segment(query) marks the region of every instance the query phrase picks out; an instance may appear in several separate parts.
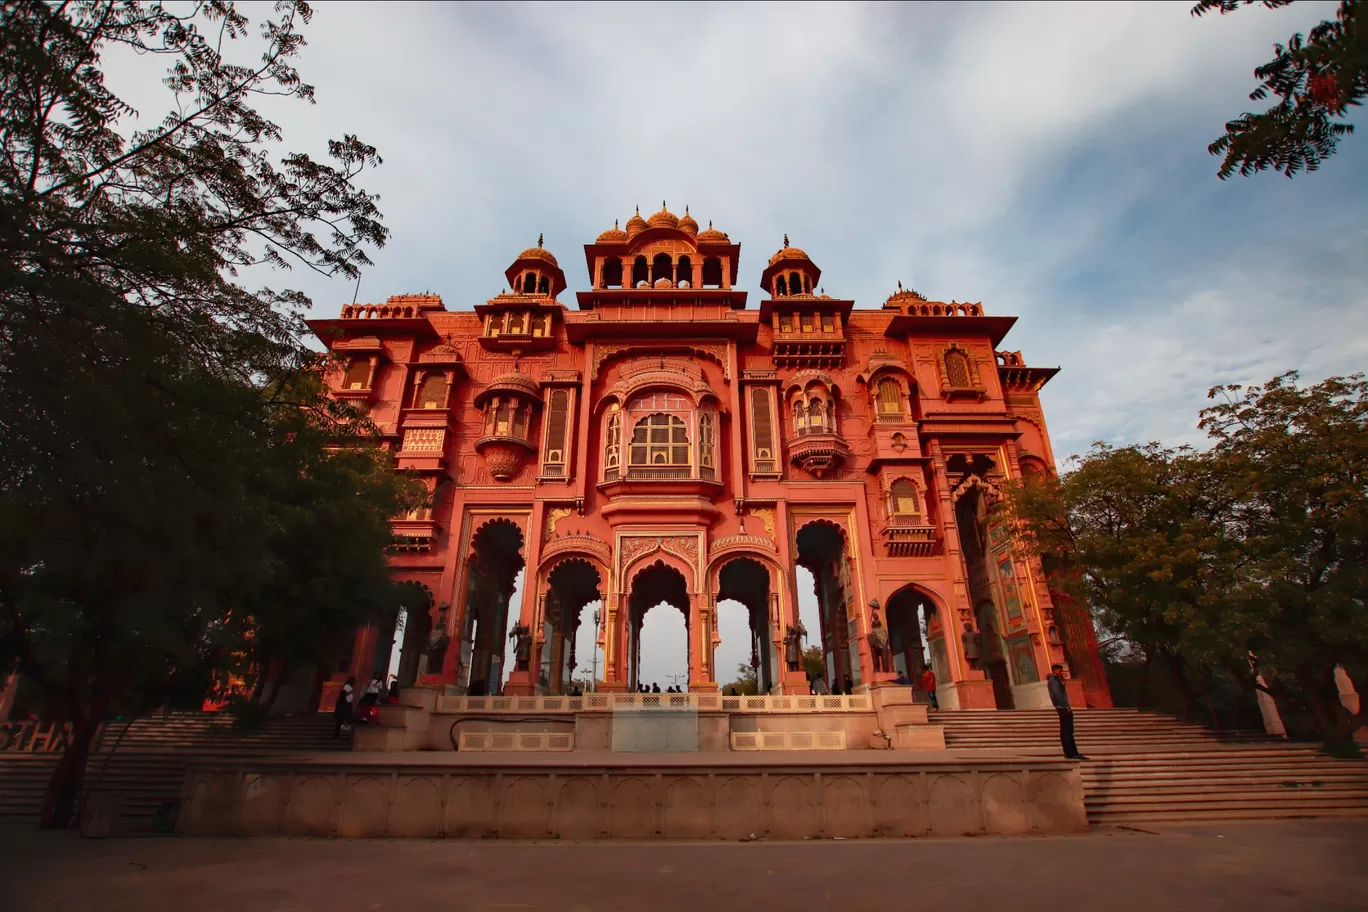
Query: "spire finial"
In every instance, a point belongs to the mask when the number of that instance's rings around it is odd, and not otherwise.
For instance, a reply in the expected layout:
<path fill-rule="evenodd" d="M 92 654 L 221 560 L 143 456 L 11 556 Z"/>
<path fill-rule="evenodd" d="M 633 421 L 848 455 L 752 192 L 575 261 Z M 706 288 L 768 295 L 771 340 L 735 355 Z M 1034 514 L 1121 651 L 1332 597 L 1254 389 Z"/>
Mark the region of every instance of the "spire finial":
<path fill-rule="evenodd" d="M 689 214 L 689 208 L 688 204 L 686 204 L 685 215 L 688 216 Z"/>
<path fill-rule="evenodd" d="M 617 229 L 619 228 L 619 220 L 615 218 L 614 228 Z"/>
<path fill-rule="evenodd" d="M 544 239 L 544 235 L 539 232 L 538 245 L 539 248 L 543 247 Z"/>
<path fill-rule="evenodd" d="M 638 204 L 635 208 L 636 213 L 639 217 L 639 206 Z"/>
<path fill-rule="evenodd" d="M 708 225 L 708 226 L 710 230 L 713 228 L 713 224 L 711 219 L 710 218 Z"/>
<path fill-rule="evenodd" d="M 897 283 L 897 287 L 899 291 L 903 291 L 903 286 L 900 280 Z"/>
<path fill-rule="evenodd" d="M 783 246 L 786 248 L 790 246 L 789 238 L 786 232 L 783 237 Z"/>

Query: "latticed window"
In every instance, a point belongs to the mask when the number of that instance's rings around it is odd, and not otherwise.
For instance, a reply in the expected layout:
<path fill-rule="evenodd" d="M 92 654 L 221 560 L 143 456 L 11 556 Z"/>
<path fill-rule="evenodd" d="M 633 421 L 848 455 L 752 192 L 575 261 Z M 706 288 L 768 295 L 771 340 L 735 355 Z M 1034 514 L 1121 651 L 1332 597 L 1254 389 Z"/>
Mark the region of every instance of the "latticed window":
<path fill-rule="evenodd" d="M 947 382 L 951 388 L 968 388 L 972 386 L 970 367 L 968 357 L 961 351 L 953 349 L 945 353 L 944 360 Z"/>
<path fill-rule="evenodd" d="M 757 460 L 769 460 L 773 458 L 773 429 L 769 395 L 764 388 L 752 388 L 753 443 L 755 456 Z"/>
<path fill-rule="evenodd" d="M 495 414 L 496 416 L 494 429 L 494 433 L 501 436 L 506 435 L 510 432 L 511 422 L 511 403 L 507 400 L 500 400 L 497 406 Z"/>
<path fill-rule="evenodd" d="M 643 418 L 635 426 L 629 452 L 629 465 L 634 466 L 689 466 L 689 452 L 687 428 L 683 420 L 673 415 L 657 413 Z"/>
<path fill-rule="evenodd" d="M 920 510 L 916 486 L 908 479 L 899 479 L 892 484 L 890 491 L 893 515 L 900 517 L 920 516 Z"/>
<path fill-rule="evenodd" d="M 780 314 L 780 329 L 782 333 L 791 333 L 793 330 L 793 318 L 791 314 Z"/>
<path fill-rule="evenodd" d="M 621 464 L 621 436 L 622 414 L 618 405 L 614 403 L 609 414 L 605 444 L 605 470 L 617 471 Z"/>
<path fill-rule="evenodd" d="M 823 313 L 821 316 L 822 332 L 825 334 L 833 334 L 835 331 L 835 324 L 834 315 L 830 313 Z"/>
<path fill-rule="evenodd" d="M 824 426 L 824 412 L 823 405 L 817 398 L 810 401 L 808 408 L 808 421 L 809 431 L 815 433 L 821 431 Z"/>
<path fill-rule="evenodd" d="M 805 432 L 807 421 L 805 405 L 800 400 L 793 403 L 793 416 L 795 433 L 801 434 Z"/>
<path fill-rule="evenodd" d="M 538 314 L 533 317 L 532 324 L 532 335 L 535 337 L 545 337 L 548 333 L 550 318 L 550 314 Z"/>
<path fill-rule="evenodd" d="M 515 312 L 509 315 L 509 323 L 508 334 L 513 335 L 520 335 L 525 333 L 524 325 L 525 315 L 521 312 Z"/>
<path fill-rule="evenodd" d="M 486 335 L 489 337 L 498 337 L 502 331 L 502 325 L 504 317 L 502 314 L 494 314 L 487 317 L 486 326 Z"/>
<path fill-rule="evenodd" d="M 349 390 L 364 389 L 368 387 L 371 366 L 368 358 L 355 358 L 349 364 L 344 377 L 343 388 Z"/>
<path fill-rule="evenodd" d="M 878 417 L 885 420 L 899 418 L 903 416 L 901 389 L 897 381 L 890 377 L 883 377 L 876 386 L 876 404 Z"/>
<path fill-rule="evenodd" d="M 512 421 L 512 435 L 521 439 L 527 439 L 528 407 L 520 403 L 514 406 Z"/>
<path fill-rule="evenodd" d="M 420 386 L 416 398 L 415 407 L 422 409 L 440 409 L 445 405 L 447 382 L 446 377 L 439 373 L 433 373 L 425 377 Z"/>
<path fill-rule="evenodd" d="M 551 395 L 547 416 L 545 452 L 544 461 L 549 464 L 564 465 L 568 418 L 569 393 L 565 390 L 554 390 Z"/>
<path fill-rule="evenodd" d="M 713 414 L 705 411 L 699 415 L 699 458 L 700 466 L 707 468 L 715 468 L 715 420 Z"/>
<path fill-rule="evenodd" d="M 813 318 L 812 314 L 801 314 L 801 331 L 804 333 L 809 333 L 813 332 Z"/>

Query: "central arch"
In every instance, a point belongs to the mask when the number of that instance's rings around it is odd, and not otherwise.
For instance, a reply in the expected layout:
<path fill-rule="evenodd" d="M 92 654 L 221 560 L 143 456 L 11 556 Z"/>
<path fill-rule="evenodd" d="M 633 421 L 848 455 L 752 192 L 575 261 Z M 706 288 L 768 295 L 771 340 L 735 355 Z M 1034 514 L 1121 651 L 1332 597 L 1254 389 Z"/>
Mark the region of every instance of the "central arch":
<path fill-rule="evenodd" d="M 510 601 L 525 563 L 521 554 L 524 543 L 522 531 L 514 521 L 500 518 L 485 523 L 474 533 L 467 562 L 468 572 L 463 619 L 460 624 L 460 653 L 456 673 L 457 683 L 472 695 L 499 693 L 504 675 Z"/>
<path fill-rule="evenodd" d="M 850 563 L 844 531 L 837 524 L 824 520 L 818 520 L 801 527 L 796 536 L 798 556 L 797 563 L 811 573 L 814 580 L 819 614 L 820 632 L 826 679 L 833 692 L 839 687 L 844 692 L 861 681 L 858 631 L 851 631 L 850 610 L 855 596 Z"/>
<path fill-rule="evenodd" d="M 905 674 L 910 681 L 917 682 L 926 668 L 930 667 L 939 681 L 951 682 L 946 654 L 945 635 L 937 603 L 929 593 L 914 584 L 908 584 L 889 597 L 886 607 L 886 618 L 894 669 Z M 918 699 L 925 699 L 924 691 L 916 690 Z"/>
<path fill-rule="evenodd" d="M 627 671 L 626 682 L 629 689 L 637 689 L 643 682 L 640 677 L 641 665 L 641 631 L 647 612 L 666 604 L 680 611 L 683 617 L 686 636 L 686 669 L 691 667 L 688 654 L 691 639 L 688 635 L 690 598 L 687 581 L 683 573 L 663 560 L 658 560 L 633 575 L 628 597 L 627 636 Z"/>

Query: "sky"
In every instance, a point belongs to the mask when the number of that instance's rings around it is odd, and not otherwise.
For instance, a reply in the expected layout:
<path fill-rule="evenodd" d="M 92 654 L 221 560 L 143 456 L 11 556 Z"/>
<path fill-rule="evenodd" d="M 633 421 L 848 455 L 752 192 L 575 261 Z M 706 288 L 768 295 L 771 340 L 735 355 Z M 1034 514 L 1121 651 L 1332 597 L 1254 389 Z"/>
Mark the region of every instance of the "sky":
<path fill-rule="evenodd" d="M 284 148 L 319 154 L 327 138 L 353 132 L 379 148 L 385 164 L 362 179 L 376 193 L 392 235 L 359 285 L 362 302 L 423 290 L 441 294 L 448 309 L 468 308 L 500 292 L 507 264 L 541 234 L 568 274 L 567 304 L 588 284 L 580 246 L 639 207 L 648 216 L 663 201 L 725 231 L 742 246 L 741 283 L 758 303 L 760 268 L 786 235 L 818 263 L 826 292 L 876 309 L 900 280 L 933 299 L 981 301 L 988 313 L 1021 317 L 1002 347 L 1023 351 L 1027 364 L 1063 368 L 1041 395 L 1059 461 L 1097 442 L 1201 443 L 1195 420 L 1211 385 L 1261 382 L 1292 368 L 1311 381 L 1360 369 L 1368 359 L 1368 136 L 1351 136 L 1319 172 L 1290 179 L 1271 173 L 1221 182 L 1206 148 L 1230 118 L 1262 107 L 1246 98 L 1273 45 L 1333 14 L 1336 4 L 1312 2 L 1193 19 L 1189 3 L 711 4 L 652 5 L 323 3 L 317 2 L 299 67 L 318 101 L 268 109 L 285 128 Z M 645 673 L 662 683 L 682 670 L 682 622 L 648 614 Z M 296 272 L 272 281 L 310 294 L 316 316 L 335 316 L 356 290 L 353 284 Z M 728 637 L 718 667 L 732 667 L 749 653 L 739 609 Z"/>

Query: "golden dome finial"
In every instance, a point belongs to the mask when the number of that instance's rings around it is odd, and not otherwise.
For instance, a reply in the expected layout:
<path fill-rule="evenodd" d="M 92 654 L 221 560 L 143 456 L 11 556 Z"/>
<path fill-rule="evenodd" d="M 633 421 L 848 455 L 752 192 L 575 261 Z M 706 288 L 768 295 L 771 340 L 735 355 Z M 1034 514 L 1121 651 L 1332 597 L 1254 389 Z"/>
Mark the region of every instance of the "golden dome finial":
<path fill-rule="evenodd" d="M 789 238 L 786 232 L 783 236 L 783 246 L 786 248 L 790 246 Z"/>

